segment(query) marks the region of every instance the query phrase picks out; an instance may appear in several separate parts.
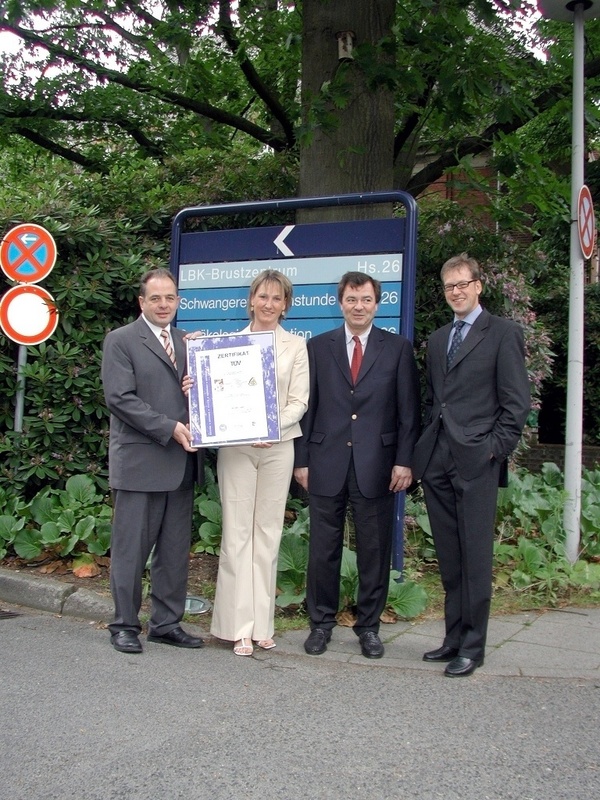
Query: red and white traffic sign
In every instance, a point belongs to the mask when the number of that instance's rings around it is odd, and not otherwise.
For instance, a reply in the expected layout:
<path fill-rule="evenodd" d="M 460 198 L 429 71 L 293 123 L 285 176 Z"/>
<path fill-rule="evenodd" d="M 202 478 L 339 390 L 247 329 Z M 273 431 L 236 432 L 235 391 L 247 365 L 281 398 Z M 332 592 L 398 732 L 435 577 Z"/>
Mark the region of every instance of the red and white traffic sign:
<path fill-rule="evenodd" d="M 578 201 L 578 227 L 579 239 L 583 255 L 585 259 L 589 259 L 593 254 L 595 242 L 595 218 L 591 193 L 587 185 L 583 185 L 579 192 Z"/>
<path fill-rule="evenodd" d="M 4 237 L 0 245 L 0 265 L 4 273 L 12 280 L 22 283 L 37 283 L 44 279 L 51 271 L 56 261 L 57 251 L 55 242 L 51 234 L 44 228 L 38 225 L 26 223 L 18 225 L 10 230 Z"/>
<path fill-rule="evenodd" d="M 59 315 L 52 296 L 43 288 L 33 285 L 21 285 L 9 289 L 0 300 L 0 325 L 7 336 L 16 343 L 22 345 L 36 345 L 42 343 L 54 333 L 58 324 Z"/>

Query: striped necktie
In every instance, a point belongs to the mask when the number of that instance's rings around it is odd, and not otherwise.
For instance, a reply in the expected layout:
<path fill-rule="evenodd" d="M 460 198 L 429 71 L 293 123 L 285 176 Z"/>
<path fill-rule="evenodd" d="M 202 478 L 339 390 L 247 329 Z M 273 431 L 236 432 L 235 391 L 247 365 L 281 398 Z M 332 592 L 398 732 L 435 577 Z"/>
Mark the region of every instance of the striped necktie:
<path fill-rule="evenodd" d="M 177 367 L 175 354 L 170 340 L 169 333 L 163 329 L 160 334 L 164 348 L 172 363 L 175 368 Z"/>

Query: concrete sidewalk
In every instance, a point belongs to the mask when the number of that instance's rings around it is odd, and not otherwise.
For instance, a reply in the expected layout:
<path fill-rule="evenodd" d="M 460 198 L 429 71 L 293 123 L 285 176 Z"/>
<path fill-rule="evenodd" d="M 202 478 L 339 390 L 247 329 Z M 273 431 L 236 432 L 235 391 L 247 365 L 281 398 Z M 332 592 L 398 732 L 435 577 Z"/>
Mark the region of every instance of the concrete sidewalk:
<path fill-rule="evenodd" d="M 492 618 L 490 622 L 485 662 L 475 675 L 516 676 L 543 678 L 566 678 L 600 682 L 600 608 L 568 608 L 559 610 L 536 611 Z M 276 636 L 277 648 L 271 654 L 301 656 L 306 659 L 392 669 L 442 672 L 445 666 L 422 662 L 422 654 L 441 645 L 443 636 L 443 621 L 400 621 L 394 624 L 381 624 L 380 635 L 386 647 L 384 658 L 378 660 L 366 659 L 361 655 L 357 638 L 350 628 L 336 626 L 326 652 L 320 656 L 309 656 L 304 653 L 303 643 L 309 631 L 305 630 L 290 631 Z M 0 568 L 0 602 L 5 611 L 22 607 L 41 610 L 55 614 L 102 622 L 112 619 L 113 607 L 110 597 L 49 578 L 40 578 Z M 200 616 L 197 625 L 190 626 L 210 639 Z M 268 653 L 257 651 L 263 659 Z"/>

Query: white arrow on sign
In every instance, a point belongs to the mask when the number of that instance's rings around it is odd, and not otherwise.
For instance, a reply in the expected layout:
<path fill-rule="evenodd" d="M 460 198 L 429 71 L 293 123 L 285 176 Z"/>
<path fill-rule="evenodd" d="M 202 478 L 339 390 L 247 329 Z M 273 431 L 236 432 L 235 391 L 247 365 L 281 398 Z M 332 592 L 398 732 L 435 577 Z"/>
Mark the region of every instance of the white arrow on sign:
<path fill-rule="evenodd" d="M 284 242 L 286 238 L 291 232 L 295 226 L 291 225 L 292 226 L 285 226 L 279 235 L 275 238 L 274 243 L 283 255 L 288 256 L 293 256 L 294 254 L 292 251 Z"/>

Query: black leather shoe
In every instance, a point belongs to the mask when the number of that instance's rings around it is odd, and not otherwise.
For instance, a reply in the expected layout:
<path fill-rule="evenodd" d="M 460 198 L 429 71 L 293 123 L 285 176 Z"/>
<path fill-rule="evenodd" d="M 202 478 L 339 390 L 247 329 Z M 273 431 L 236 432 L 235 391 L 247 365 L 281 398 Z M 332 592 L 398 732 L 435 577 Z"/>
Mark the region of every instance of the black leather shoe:
<path fill-rule="evenodd" d="M 304 644 L 305 653 L 312 655 L 319 655 L 325 652 L 327 648 L 327 644 L 331 638 L 331 631 L 318 627 L 313 629 Z"/>
<path fill-rule="evenodd" d="M 123 630 L 111 635 L 111 643 L 117 651 L 127 653 L 142 653 L 142 646 L 136 633 L 130 630 Z"/>
<path fill-rule="evenodd" d="M 148 642 L 162 643 L 178 647 L 187 648 L 198 648 L 203 647 L 204 643 L 203 638 L 191 636 L 180 627 L 177 627 L 172 630 L 162 635 L 149 634 L 147 637 Z"/>
<path fill-rule="evenodd" d="M 479 660 L 469 659 L 469 658 L 457 656 L 446 667 L 444 671 L 445 676 L 456 677 L 467 676 L 473 673 L 475 669 L 483 665 L 483 659 Z"/>
<path fill-rule="evenodd" d="M 367 631 L 360 634 L 359 639 L 360 642 L 362 655 L 368 658 L 381 658 L 384 654 L 384 647 L 378 635 L 372 631 Z"/>
<path fill-rule="evenodd" d="M 432 662 L 451 662 L 458 654 L 458 649 L 445 646 L 443 646 L 437 649 L 427 652 L 423 655 L 423 661 Z"/>

